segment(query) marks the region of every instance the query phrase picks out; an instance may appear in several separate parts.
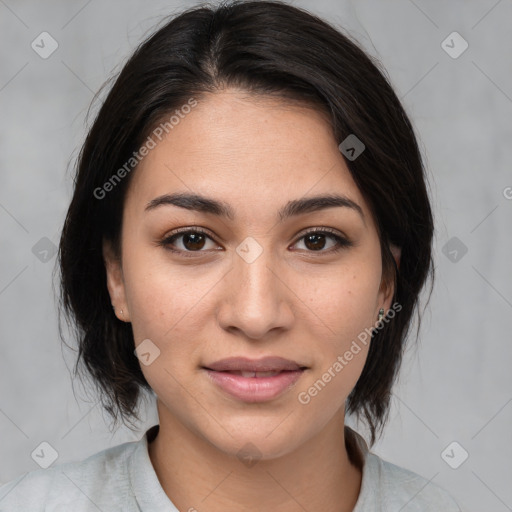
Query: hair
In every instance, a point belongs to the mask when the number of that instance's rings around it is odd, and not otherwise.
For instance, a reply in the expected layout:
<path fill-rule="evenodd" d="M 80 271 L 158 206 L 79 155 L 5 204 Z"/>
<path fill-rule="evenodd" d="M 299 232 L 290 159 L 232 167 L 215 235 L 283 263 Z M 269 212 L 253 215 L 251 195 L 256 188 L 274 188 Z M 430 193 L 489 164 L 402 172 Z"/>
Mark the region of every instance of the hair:
<path fill-rule="evenodd" d="M 347 413 L 353 413 L 369 425 L 372 446 L 388 418 L 392 387 L 398 374 L 413 313 L 417 312 L 420 323 L 419 295 L 428 277 L 433 277 L 432 253 L 433 219 L 427 191 L 427 178 L 413 127 L 379 62 L 364 52 L 350 36 L 305 10 L 277 1 L 225 1 L 214 7 L 204 4 L 183 11 L 168 21 L 139 45 L 121 70 L 102 104 L 88 133 L 77 160 L 74 192 L 64 223 L 59 246 L 58 261 L 61 271 L 59 312 L 63 311 L 78 340 L 78 356 L 74 371 L 91 377 L 104 408 L 115 421 L 138 419 L 137 404 L 142 390 L 151 390 L 134 352 L 134 339 L 131 324 L 118 320 L 114 313 L 106 284 L 106 271 L 102 251 L 103 240 L 110 241 L 117 257 L 121 259 L 121 226 L 125 194 L 136 168 L 99 200 L 94 191 L 103 186 L 132 156 L 159 122 L 193 98 L 200 99 L 230 87 L 256 95 L 311 107 L 326 115 L 338 142 L 353 134 L 364 143 L 365 151 L 357 158 L 346 162 L 352 177 L 366 200 L 375 219 L 381 246 L 383 274 L 395 284 L 393 301 L 401 306 L 400 313 L 373 332 L 367 359 L 359 379 L 347 399 Z M 389 248 L 391 243 L 402 250 L 398 267 Z"/>

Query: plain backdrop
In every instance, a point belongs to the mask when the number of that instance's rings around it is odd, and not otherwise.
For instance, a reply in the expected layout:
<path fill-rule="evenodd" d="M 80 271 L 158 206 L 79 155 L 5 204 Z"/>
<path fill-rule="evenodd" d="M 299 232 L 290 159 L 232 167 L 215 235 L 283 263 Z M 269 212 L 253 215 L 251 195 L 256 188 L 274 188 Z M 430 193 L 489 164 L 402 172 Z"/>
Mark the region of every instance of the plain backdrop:
<path fill-rule="evenodd" d="M 409 350 L 393 395 L 391 415 L 383 438 L 372 450 L 387 460 L 418 473 L 449 490 L 465 512 L 504 512 L 512 508 L 512 339 L 509 321 L 512 316 L 512 166 L 512 2 L 508 0 L 457 1 L 303 0 L 290 3 L 310 10 L 349 32 L 384 65 L 417 130 L 430 175 L 437 228 L 435 245 L 436 283 L 417 346 Z M 100 409 L 70 377 L 75 354 L 61 346 L 57 328 L 56 303 L 52 286 L 52 273 L 56 260 L 51 248 L 57 245 L 72 189 L 73 165 L 86 131 L 85 116 L 94 94 L 107 79 L 117 72 L 138 43 L 166 16 L 197 3 L 192 1 L 92 0 L 68 1 L 0 0 L 0 244 L 0 483 L 39 467 L 30 455 L 44 440 L 58 452 L 57 463 L 79 460 L 105 448 L 141 437 L 144 430 L 158 421 L 151 402 L 137 434 L 123 427 L 112 434 Z M 59 46 L 48 58 L 42 58 L 30 44 L 47 31 Z"/>

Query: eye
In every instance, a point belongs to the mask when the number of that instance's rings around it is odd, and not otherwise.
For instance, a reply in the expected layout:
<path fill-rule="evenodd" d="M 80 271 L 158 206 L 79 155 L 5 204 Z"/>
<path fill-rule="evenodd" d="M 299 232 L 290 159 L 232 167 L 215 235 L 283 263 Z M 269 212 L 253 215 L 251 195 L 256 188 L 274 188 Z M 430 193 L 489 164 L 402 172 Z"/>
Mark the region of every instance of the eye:
<path fill-rule="evenodd" d="M 192 256 L 186 253 L 201 252 L 206 252 L 200 250 L 205 247 L 205 243 L 207 239 L 213 241 L 211 237 L 207 233 L 207 232 L 200 228 L 184 228 L 165 238 L 157 244 L 166 248 L 166 249 L 176 253 L 180 253 L 187 257 Z M 181 246 L 177 250 L 171 246 L 175 246 L 175 241 L 181 239 Z"/>
<path fill-rule="evenodd" d="M 332 253 L 337 252 L 347 247 L 351 247 L 353 243 L 345 237 L 339 234 L 335 231 L 329 228 L 325 228 L 316 228 L 305 233 L 298 241 L 304 240 L 304 245 L 308 252 Z M 326 239 L 330 239 L 335 241 L 327 250 L 323 250 L 326 245 Z"/>
<path fill-rule="evenodd" d="M 189 228 L 181 229 L 159 241 L 158 245 L 162 246 L 171 252 L 178 253 L 186 257 L 194 257 L 193 253 L 206 252 L 205 247 L 207 240 L 213 241 L 212 237 L 206 231 L 201 228 Z M 330 228 L 316 228 L 310 230 L 300 237 L 297 243 L 303 239 L 307 252 L 333 253 L 347 247 L 353 246 L 353 243 Z M 325 240 L 329 238 L 335 242 L 325 251 L 326 242 Z M 214 246 L 209 249 L 217 250 Z M 181 242 L 176 244 L 177 239 Z"/>

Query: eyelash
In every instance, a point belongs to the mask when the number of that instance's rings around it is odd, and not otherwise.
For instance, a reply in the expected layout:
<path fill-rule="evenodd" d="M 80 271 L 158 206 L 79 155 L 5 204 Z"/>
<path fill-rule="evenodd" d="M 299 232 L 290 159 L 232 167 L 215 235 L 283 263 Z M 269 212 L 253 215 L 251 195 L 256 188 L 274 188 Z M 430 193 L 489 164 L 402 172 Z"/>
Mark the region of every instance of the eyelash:
<path fill-rule="evenodd" d="M 293 245 L 294 245 L 308 235 L 313 234 L 325 234 L 332 238 L 336 241 L 337 245 L 327 250 L 322 250 L 316 251 L 308 250 L 309 253 L 330 254 L 337 253 L 343 249 L 355 245 L 350 240 L 338 234 L 332 229 L 324 227 L 320 227 L 311 229 L 300 236 Z M 158 246 L 161 246 L 174 253 L 182 255 L 185 257 L 197 257 L 195 254 L 208 251 L 201 250 L 195 251 L 188 251 L 178 250 L 171 248 L 172 243 L 180 236 L 191 233 L 196 234 L 203 234 L 214 241 L 211 235 L 204 229 L 197 227 L 187 227 L 174 232 L 157 243 Z"/>

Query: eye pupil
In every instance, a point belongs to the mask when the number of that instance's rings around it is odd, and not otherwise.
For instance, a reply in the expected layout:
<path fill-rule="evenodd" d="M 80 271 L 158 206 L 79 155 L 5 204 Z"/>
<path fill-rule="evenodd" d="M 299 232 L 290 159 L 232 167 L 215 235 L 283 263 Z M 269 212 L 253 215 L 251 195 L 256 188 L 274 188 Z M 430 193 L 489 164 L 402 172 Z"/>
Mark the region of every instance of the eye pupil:
<path fill-rule="evenodd" d="M 310 234 L 305 237 L 305 243 L 306 247 L 311 248 L 307 245 L 316 238 L 318 241 L 318 237 L 323 238 L 322 242 L 319 246 L 313 242 L 313 250 L 316 250 L 323 249 L 325 245 L 325 235 L 321 234 Z"/>
<path fill-rule="evenodd" d="M 201 249 L 204 245 L 204 235 L 200 233 L 189 233 L 182 235 L 183 237 L 183 244 L 188 250 Z M 192 247 L 191 247 L 187 245 L 189 242 L 192 243 Z M 199 246 L 196 245 L 199 244 Z"/>

